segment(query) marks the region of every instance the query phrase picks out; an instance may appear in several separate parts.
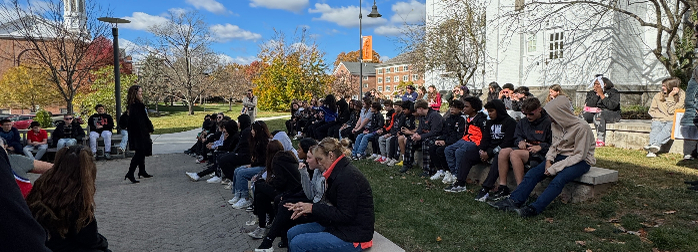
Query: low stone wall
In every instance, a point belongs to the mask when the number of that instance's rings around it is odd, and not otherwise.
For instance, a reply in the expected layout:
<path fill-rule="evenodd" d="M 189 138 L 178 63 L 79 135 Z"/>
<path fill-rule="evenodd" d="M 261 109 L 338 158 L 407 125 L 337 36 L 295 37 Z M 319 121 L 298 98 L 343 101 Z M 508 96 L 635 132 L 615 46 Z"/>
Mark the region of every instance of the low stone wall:
<path fill-rule="evenodd" d="M 606 135 L 606 142 L 608 146 L 627 149 L 639 150 L 643 150 L 643 146 L 649 144 L 649 134 L 651 130 L 651 120 L 621 120 L 619 123 L 607 124 Z M 696 146 L 696 141 L 671 140 L 662 147 L 660 153 L 690 154 Z M 594 124 L 589 125 L 594 129 Z"/>

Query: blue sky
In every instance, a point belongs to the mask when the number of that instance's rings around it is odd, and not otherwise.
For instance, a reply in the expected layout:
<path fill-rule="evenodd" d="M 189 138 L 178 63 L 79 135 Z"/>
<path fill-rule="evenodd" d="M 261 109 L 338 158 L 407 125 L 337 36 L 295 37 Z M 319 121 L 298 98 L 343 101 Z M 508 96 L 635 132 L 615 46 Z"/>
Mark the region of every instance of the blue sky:
<path fill-rule="evenodd" d="M 140 37 L 151 36 L 146 30 L 149 25 L 165 21 L 168 10 L 184 9 L 189 10 L 197 10 L 203 16 L 213 32 L 216 41 L 211 45 L 217 53 L 228 56 L 228 60 L 240 63 L 248 63 L 256 59 L 260 44 L 272 38 L 273 29 L 283 31 L 289 38 L 298 27 L 305 27 L 320 47 L 326 54 L 325 58 L 330 65 L 339 53 L 358 50 L 359 46 L 359 32 L 358 9 L 359 1 L 317 0 L 178 0 L 171 1 L 122 0 L 115 5 L 113 1 L 108 7 L 113 10 L 113 16 L 129 19 L 133 23 L 120 26 L 120 46 L 127 48 Z M 394 37 L 400 36 L 400 28 L 405 23 L 417 23 L 425 17 L 424 0 L 377 0 L 376 4 L 383 17 L 374 19 L 365 16 L 370 12 L 374 1 L 362 1 L 363 16 L 363 35 L 374 35 L 374 50 L 378 52 L 383 60 L 397 56 L 401 51 Z"/>

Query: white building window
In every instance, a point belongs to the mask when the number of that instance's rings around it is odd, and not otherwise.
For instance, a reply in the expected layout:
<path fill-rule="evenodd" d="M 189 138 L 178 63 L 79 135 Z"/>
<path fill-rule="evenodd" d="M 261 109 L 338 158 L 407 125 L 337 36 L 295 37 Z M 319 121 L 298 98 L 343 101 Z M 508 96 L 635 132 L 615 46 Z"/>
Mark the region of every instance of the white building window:
<path fill-rule="evenodd" d="M 549 34 L 549 59 L 555 59 L 562 58 L 563 56 L 564 46 L 563 48 L 564 42 L 564 32 L 562 31 L 555 31 Z"/>
<path fill-rule="evenodd" d="M 389 73 L 391 72 L 391 68 L 389 67 L 385 69 L 387 70 L 384 72 Z"/>
<path fill-rule="evenodd" d="M 377 89 L 377 91 L 382 92 L 383 90 L 383 86 L 378 86 Z"/>
<path fill-rule="evenodd" d="M 404 82 L 408 82 L 409 80 L 409 76 L 407 75 L 403 75 L 403 80 Z"/>
<path fill-rule="evenodd" d="M 364 83 L 363 86 L 364 84 L 364 88 L 368 88 L 369 87 L 368 83 Z"/>
<path fill-rule="evenodd" d="M 363 76 L 363 80 L 368 80 L 369 77 L 367 76 Z"/>
<path fill-rule="evenodd" d="M 382 77 L 378 77 L 377 80 L 378 83 L 382 83 L 383 82 L 383 78 Z"/>
<path fill-rule="evenodd" d="M 391 91 L 391 86 L 387 85 L 386 87 L 385 85 L 385 90 L 387 91 Z"/>
<path fill-rule="evenodd" d="M 385 80 L 386 83 L 390 83 L 391 82 L 391 78 L 389 77 L 388 76 Z"/>
<path fill-rule="evenodd" d="M 537 48 L 537 34 L 533 33 L 535 34 L 528 34 L 527 43 L 527 49 L 529 53 L 535 52 Z"/>
<path fill-rule="evenodd" d="M 407 66 L 403 66 L 403 71 L 408 71 L 409 69 L 409 67 Z"/>
<path fill-rule="evenodd" d="M 399 72 L 399 67 L 394 67 L 394 72 Z"/>
<path fill-rule="evenodd" d="M 378 74 L 382 74 L 383 72 L 383 70 L 382 69 L 378 69 Z"/>
<path fill-rule="evenodd" d="M 419 79 L 417 74 L 413 74 L 412 79 L 414 81 L 420 80 Z"/>
<path fill-rule="evenodd" d="M 394 82 L 399 82 L 400 81 L 399 76 L 395 76 L 394 78 Z"/>

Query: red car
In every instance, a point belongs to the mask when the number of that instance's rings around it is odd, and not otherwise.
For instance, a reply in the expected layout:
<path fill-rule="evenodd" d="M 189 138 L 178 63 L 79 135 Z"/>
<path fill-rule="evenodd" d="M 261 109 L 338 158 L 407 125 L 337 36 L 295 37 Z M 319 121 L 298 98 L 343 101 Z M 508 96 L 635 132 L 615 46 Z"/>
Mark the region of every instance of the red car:
<path fill-rule="evenodd" d="M 13 126 L 18 129 L 29 129 L 30 125 L 33 121 L 34 115 L 18 115 L 8 118 L 13 121 Z"/>

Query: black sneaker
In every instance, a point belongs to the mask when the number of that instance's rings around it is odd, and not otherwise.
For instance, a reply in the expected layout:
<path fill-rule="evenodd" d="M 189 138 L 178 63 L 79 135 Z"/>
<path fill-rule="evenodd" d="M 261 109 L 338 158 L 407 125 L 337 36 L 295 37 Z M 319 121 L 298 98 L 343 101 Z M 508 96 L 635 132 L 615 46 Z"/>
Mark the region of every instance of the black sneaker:
<path fill-rule="evenodd" d="M 698 185 L 698 180 L 694 181 L 685 181 L 684 183 L 686 184 L 695 186 Z"/>
<path fill-rule="evenodd" d="M 426 178 L 431 177 L 431 174 L 428 172 L 424 171 L 420 176 L 420 178 Z"/>
<path fill-rule="evenodd" d="M 400 173 L 404 173 L 408 171 L 411 167 L 407 166 L 408 165 L 403 165 L 403 166 L 399 171 Z"/>
<path fill-rule="evenodd" d="M 489 190 L 485 188 L 481 188 L 483 189 L 480 189 L 476 197 L 475 198 L 476 201 L 482 202 L 486 202 L 489 197 Z"/>
<path fill-rule="evenodd" d="M 695 186 L 689 187 L 688 188 L 689 190 L 698 191 L 698 185 Z"/>
<path fill-rule="evenodd" d="M 518 208 L 519 208 L 521 204 L 518 204 L 511 199 L 512 198 L 508 198 L 501 201 L 495 202 L 489 202 L 488 204 L 498 210 L 507 211 L 513 211 Z"/>
<path fill-rule="evenodd" d="M 535 208 L 534 208 L 529 205 L 521 208 L 517 208 L 513 210 L 521 217 L 532 217 L 537 215 L 538 214 Z"/>
<path fill-rule="evenodd" d="M 503 199 L 505 199 L 509 197 L 511 192 L 507 186 L 500 185 L 497 191 L 494 192 L 491 198 L 492 201 L 499 201 Z"/>

